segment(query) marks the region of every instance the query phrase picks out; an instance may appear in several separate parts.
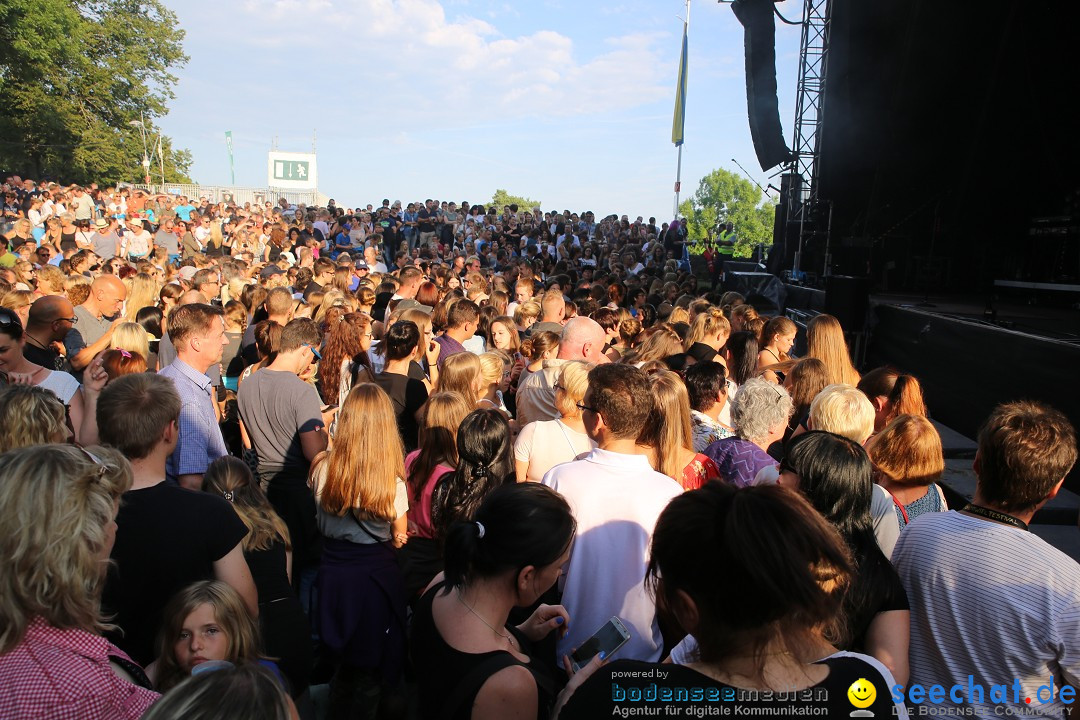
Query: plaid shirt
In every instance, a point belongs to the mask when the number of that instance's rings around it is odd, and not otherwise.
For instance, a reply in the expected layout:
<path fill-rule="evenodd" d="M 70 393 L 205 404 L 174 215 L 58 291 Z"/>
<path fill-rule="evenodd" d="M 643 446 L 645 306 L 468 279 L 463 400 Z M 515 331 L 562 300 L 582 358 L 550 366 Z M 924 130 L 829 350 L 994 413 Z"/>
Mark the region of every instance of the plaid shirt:
<path fill-rule="evenodd" d="M 23 638 L 11 651 L 0 656 L 0 716 L 8 720 L 28 719 L 37 720 L 136 720 L 159 698 L 157 693 L 137 686 L 117 676 L 109 665 L 110 654 L 131 662 L 124 653 L 100 636 L 79 629 L 58 629 L 38 616 L 31 621 Z"/>

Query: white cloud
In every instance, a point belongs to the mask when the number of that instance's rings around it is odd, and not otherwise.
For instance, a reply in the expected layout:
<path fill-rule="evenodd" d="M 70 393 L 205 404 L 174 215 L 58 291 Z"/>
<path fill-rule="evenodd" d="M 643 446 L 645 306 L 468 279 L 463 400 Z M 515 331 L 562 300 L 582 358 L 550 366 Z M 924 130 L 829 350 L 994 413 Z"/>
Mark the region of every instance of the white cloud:
<path fill-rule="evenodd" d="M 394 124 L 388 132 L 431 126 L 434 119 L 441 126 L 465 126 L 530 117 L 562 117 L 624 110 L 646 104 L 668 94 L 673 69 L 662 61 L 661 42 L 672 40 L 669 33 L 644 33 L 598 39 L 585 46 L 556 31 L 539 27 L 529 33 L 506 38 L 493 24 L 467 15 L 449 19 L 442 3 L 431 0 L 245 0 L 238 8 L 248 29 L 238 40 L 259 53 L 275 48 L 275 65 L 290 82 L 312 72 L 338 77 L 347 89 L 356 89 L 355 102 L 373 101 L 371 112 L 361 112 L 365 123 Z"/>

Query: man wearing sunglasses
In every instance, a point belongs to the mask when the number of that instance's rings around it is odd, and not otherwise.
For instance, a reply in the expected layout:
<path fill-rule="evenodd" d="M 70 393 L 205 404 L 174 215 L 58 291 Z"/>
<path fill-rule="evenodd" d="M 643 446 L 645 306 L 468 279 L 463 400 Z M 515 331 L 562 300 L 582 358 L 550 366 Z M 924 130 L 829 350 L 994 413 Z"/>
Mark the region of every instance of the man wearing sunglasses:
<path fill-rule="evenodd" d="M 63 340 L 78 321 L 73 305 L 64 296 L 50 295 L 41 297 L 31 305 L 24 335 L 26 341 L 23 351 L 24 357 L 31 362 L 46 368 L 59 371 L 68 369 L 66 359 L 59 348 L 63 348 Z"/>

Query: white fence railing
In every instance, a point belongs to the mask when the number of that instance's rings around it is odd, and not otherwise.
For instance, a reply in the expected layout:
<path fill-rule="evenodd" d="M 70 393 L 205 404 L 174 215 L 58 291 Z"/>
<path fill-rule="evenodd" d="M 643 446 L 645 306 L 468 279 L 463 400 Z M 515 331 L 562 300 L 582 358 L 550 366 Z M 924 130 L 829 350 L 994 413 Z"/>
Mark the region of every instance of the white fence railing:
<path fill-rule="evenodd" d="M 279 198 L 285 198 L 291 205 L 299 205 L 325 207 L 330 198 L 317 190 L 305 191 L 232 186 L 208 185 L 181 183 L 166 183 L 154 185 L 138 184 L 132 186 L 156 193 L 164 193 L 172 195 L 182 195 L 195 200 L 199 200 L 204 197 L 212 203 L 232 201 L 239 205 L 246 203 L 262 205 L 267 202 L 277 205 Z"/>

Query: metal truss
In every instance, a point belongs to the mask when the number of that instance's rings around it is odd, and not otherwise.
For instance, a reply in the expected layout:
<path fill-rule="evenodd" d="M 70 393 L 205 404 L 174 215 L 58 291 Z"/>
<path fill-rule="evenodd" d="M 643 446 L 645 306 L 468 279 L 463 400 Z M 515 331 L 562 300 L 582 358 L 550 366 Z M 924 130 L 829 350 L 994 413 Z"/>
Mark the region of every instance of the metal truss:
<path fill-rule="evenodd" d="M 808 234 L 820 234 L 823 230 L 815 228 L 811 218 L 821 216 L 819 205 L 819 161 L 821 146 L 821 129 L 823 120 L 831 19 L 832 0 L 804 0 L 794 137 L 794 156 L 792 168 L 802 179 L 797 206 L 787 216 L 799 224 L 799 243 L 795 258 L 794 272 L 799 273 L 804 239 Z M 829 273 L 828 241 L 829 223 L 825 225 L 826 259 L 825 275 Z"/>

